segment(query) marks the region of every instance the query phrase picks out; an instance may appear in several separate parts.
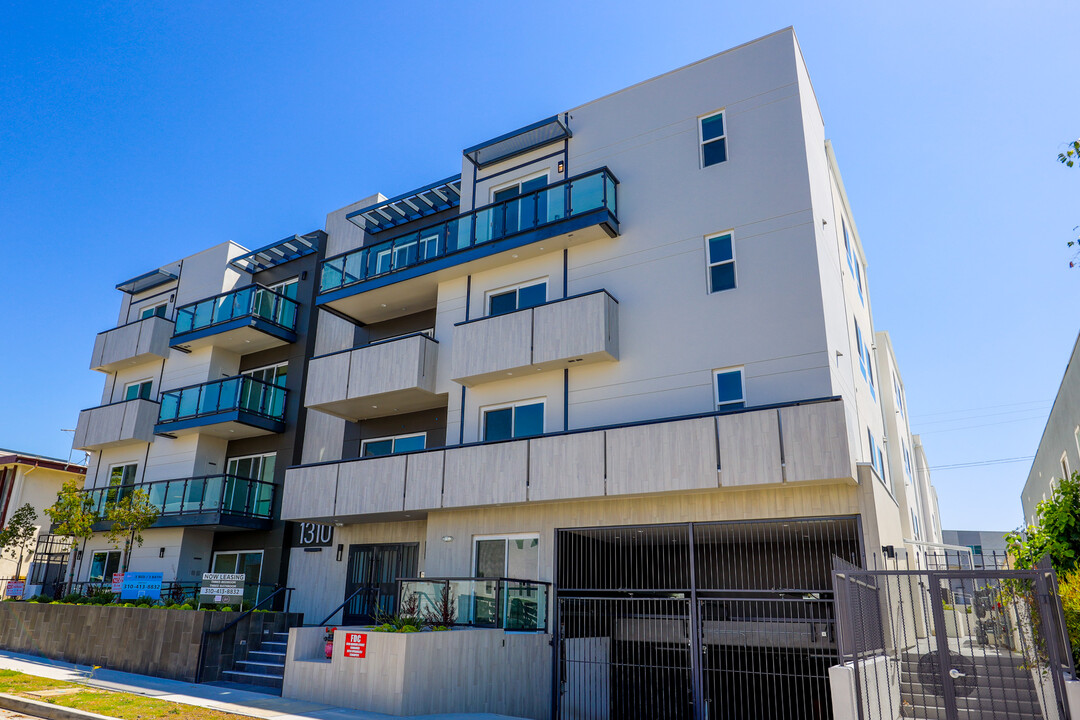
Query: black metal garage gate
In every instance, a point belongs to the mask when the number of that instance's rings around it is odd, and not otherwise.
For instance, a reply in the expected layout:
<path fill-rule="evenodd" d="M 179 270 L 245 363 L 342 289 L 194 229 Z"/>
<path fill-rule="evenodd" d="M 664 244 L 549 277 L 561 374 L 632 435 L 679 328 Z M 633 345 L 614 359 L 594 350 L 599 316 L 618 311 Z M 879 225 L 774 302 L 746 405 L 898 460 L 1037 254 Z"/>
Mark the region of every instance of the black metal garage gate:
<path fill-rule="evenodd" d="M 838 660 L 830 574 L 833 555 L 862 564 L 858 517 L 827 518 L 572 529 L 556 532 L 556 671 L 554 681 L 555 717 L 561 720 L 618 720 L 634 718 L 702 720 L 715 718 L 830 719 L 828 668 Z"/>

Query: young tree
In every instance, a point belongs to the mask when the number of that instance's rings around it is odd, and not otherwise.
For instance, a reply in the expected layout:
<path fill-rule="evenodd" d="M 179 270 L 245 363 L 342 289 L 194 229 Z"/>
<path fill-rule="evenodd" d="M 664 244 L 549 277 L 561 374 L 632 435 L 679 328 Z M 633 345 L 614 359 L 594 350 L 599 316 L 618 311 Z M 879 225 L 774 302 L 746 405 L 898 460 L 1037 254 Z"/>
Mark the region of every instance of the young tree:
<path fill-rule="evenodd" d="M 150 502 L 148 492 L 138 489 L 107 505 L 104 519 L 112 524 L 105 534 L 114 545 L 124 541 L 124 556 L 122 571 L 126 573 L 129 567 L 131 552 L 136 544 L 141 548 L 143 541 L 142 532 L 154 524 L 160 514 L 157 506 Z"/>
<path fill-rule="evenodd" d="M 15 578 L 21 577 L 21 567 L 25 556 L 32 555 L 34 551 L 31 545 L 35 539 L 38 529 L 36 522 L 38 518 L 37 513 L 28 502 L 13 512 L 6 525 L 0 532 L 0 547 L 5 555 L 18 560 Z"/>
<path fill-rule="evenodd" d="M 69 479 L 62 487 L 55 504 L 44 511 L 53 523 L 52 533 L 74 539 L 72 553 L 73 557 L 77 551 L 76 545 L 81 541 L 82 549 L 85 550 L 85 544 L 96 534 L 92 526 L 100 519 L 95 512 L 93 500 L 88 493 L 84 492 L 77 481 Z M 74 569 L 74 556 L 71 567 Z"/>

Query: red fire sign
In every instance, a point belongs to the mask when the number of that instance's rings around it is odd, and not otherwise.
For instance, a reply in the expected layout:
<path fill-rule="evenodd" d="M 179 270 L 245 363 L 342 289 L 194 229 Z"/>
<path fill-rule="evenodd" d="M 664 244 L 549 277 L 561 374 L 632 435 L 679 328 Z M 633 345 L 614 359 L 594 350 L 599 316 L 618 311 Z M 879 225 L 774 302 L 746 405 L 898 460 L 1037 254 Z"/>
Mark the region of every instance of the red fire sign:
<path fill-rule="evenodd" d="M 344 657 L 351 658 L 358 658 L 362 659 L 366 657 L 367 633 L 354 633 L 350 632 L 345 634 L 345 640 Z"/>

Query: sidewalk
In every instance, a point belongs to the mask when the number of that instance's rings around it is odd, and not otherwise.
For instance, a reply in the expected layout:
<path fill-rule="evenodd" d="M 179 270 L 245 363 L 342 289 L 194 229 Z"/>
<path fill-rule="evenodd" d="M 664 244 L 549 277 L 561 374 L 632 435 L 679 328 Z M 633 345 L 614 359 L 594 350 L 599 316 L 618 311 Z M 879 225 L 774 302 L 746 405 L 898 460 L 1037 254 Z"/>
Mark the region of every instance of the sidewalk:
<path fill-rule="evenodd" d="M 282 698 L 260 693 L 201 684 L 196 684 L 104 669 L 94 670 L 92 679 L 88 677 L 91 668 L 29 655 L 0 651 L 0 669 L 14 670 L 25 674 L 82 684 L 108 690 L 125 692 L 267 720 L 401 720 L 396 716 Z M 507 716 L 486 713 L 453 713 L 434 715 L 410 716 L 410 720 L 521 720 Z"/>

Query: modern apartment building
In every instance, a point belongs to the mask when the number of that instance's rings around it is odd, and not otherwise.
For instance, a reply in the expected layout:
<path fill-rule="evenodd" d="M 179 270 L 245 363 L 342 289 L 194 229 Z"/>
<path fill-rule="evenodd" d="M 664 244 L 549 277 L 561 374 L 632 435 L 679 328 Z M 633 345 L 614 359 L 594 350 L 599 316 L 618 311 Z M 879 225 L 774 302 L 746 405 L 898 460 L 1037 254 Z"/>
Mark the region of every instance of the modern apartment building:
<path fill-rule="evenodd" d="M 1052 407 L 1021 496 L 1025 524 L 1031 525 L 1036 523 L 1036 508 L 1039 502 L 1050 497 L 1058 479 L 1071 476 L 1073 472 L 1080 470 L 1080 336 L 1078 336 Z"/>
<path fill-rule="evenodd" d="M 228 241 L 116 285 L 122 294 L 117 324 L 96 336 L 90 367 L 106 375 L 100 405 L 80 412 L 74 446 L 90 452 L 86 488 L 99 512 L 136 489 L 144 489 L 161 512 L 155 525 L 143 534 L 144 544 L 131 550 L 130 571 L 163 572 L 165 583 L 196 585 L 205 571 L 246 573 L 250 600 L 284 578 L 290 539 L 278 513 L 285 467 L 299 461 L 306 411 L 303 404 L 305 362 L 314 350 L 316 280 L 326 234 L 317 231 L 287 238 L 252 251 Z M 105 583 L 123 564 L 122 552 L 99 533 L 81 550 L 75 580 Z"/>
<path fill-rule="evenodd" d="M 329 214 L 313 303 L 321 310 L 302 403 L 309 411 L 299 463 L 285 471 L 280 517 L 306 525 L 290 554 L 288 584 L 298 589 L 292 606 L 315 622 L 345 602 L 341 624 L 362 624 L 397 608 L 399 579 L 424 577 L 406 586 L 428 609 L 437 605 L 441 587 L 455 596 L 462 621 L 552 633 L 554 653 L 531 658 L 532 681 L 510 694 L 542 693 L 564 717 L 640 717 L 739 716 L 746 707 L 769 708 L 768 717 L 828 717 L 827 668 L 837 660 L 830 573 L 834 557 L 863 566 L 912 557 L 924 542 L 941 542 L 938 514 L 921 445 L 908 429 L 906 401 L 891 341 L 874 327 L 866 255 L 795 35 L 787 29 L 467 148 L 452 176 L 389 197 L 377 194 Z"/>

